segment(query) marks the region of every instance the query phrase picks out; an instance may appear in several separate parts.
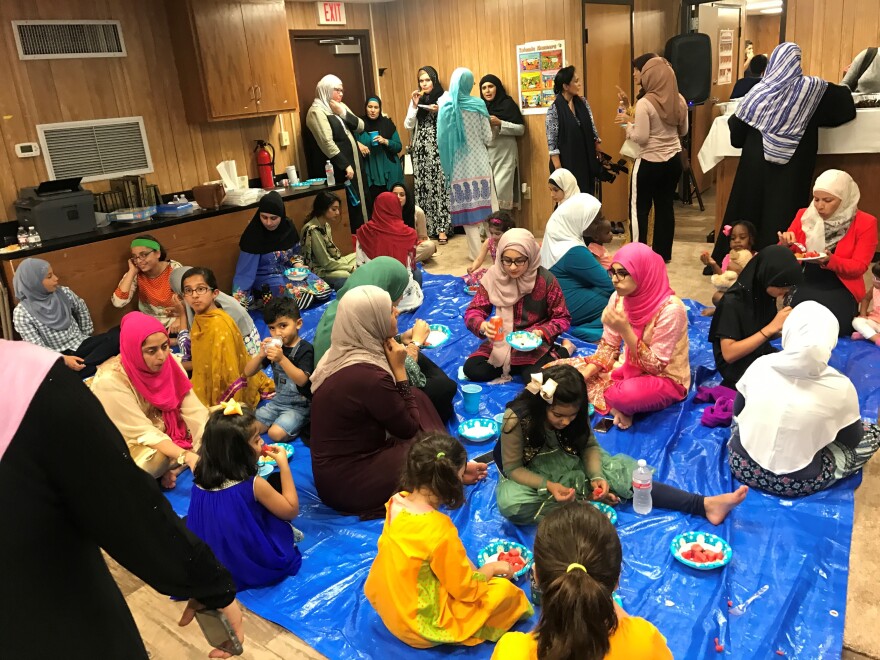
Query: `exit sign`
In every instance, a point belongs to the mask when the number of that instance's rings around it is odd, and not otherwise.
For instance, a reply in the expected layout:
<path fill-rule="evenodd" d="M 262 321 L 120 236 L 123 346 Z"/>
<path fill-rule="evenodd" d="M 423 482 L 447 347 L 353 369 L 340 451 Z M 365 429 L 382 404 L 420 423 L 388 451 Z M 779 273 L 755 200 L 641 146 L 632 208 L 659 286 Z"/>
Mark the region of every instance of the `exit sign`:
<path fill-rule="evenodd" d="M 317 2 L 318 25 L 343 25 L 346 23 L 344 2 Z"/>

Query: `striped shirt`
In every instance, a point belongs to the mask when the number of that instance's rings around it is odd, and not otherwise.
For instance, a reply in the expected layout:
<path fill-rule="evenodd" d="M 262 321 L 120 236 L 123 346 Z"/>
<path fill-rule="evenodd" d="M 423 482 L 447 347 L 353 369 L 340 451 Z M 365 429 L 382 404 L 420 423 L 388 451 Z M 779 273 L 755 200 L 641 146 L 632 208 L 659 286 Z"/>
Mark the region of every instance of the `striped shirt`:
<path fill-rule="evenodd" d="M 67 296 L 71 303 L 71 324 L 64 330 L 54 330 L 39 321 L 20 303 L 13 311 L 13 323 L 16 330 L 21 336 L 23 340 L 58 352 L 69 351 L 75 351 L 92 333 L 94 329 L 93 322 L 85 302 L 70 289 L 59 285 L 58 290 Z"/>

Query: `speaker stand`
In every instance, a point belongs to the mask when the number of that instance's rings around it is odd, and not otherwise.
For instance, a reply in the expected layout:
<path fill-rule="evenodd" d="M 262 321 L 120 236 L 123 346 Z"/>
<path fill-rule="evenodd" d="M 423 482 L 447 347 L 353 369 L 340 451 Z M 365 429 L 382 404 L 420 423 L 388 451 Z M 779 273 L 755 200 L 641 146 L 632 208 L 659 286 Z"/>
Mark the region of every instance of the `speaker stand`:
<path fill-rule="evenodd" d="M 693 196 L 696 196 L 701 213 L 706 210 L 691 166 L 692 144 L 693 106 L 689 104 L 688 109 L 688 132 L 682 139 L 682 146 L 687 156 L 683 161 L 683 170 L 679 188 L 679 197 L 682 203 L 688 205 L 693 205 Z"/>

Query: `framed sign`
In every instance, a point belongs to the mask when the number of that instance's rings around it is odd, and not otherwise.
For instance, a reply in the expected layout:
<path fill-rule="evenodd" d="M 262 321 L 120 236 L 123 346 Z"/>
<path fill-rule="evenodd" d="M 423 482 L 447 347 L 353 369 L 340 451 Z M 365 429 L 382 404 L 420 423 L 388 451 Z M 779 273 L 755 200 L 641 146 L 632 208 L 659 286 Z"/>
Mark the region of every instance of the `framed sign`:
<path fill-rule="evenodd" d="M 318 25 L 343 25 L 346 23 L 344 2 L 317 2 Z"/>

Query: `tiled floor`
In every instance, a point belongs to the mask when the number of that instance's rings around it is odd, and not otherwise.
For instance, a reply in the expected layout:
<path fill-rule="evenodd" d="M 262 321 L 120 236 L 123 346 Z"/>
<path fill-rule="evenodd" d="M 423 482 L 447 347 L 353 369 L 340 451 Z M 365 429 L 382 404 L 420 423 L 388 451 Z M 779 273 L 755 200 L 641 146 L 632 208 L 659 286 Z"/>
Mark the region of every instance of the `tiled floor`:
<path fill-rule="evenodd" d="M 874 548 L 880 522 L 880 465 L 875 462 L 868 465 L 862 486 L 856 494 L 856 519 L 853 542 L 847 622 L 845 660 L 880 660 L 880 647 L 873 627 L 880 616 L 875 576 L 880 574 L 880 564 Z M 153 660 L 201 660 L 207 656 L 207 646 L 196 623 L 181 629 L 177 624 L 182 607 L 155 592 L 108 557 L 108 563 L 132 611 Z M 714 223 L 714 198 L 710 195 L 703 198 L 707 205 L 705 213 L 694 207 L 676 206 L 677 229 L 672 262 L 668 267 L 671 284 L 680 297 L 693 299 L 708 304 L 714 290 L 707 278 L 701 276 L 700 252 L 709 248 L 704 239 Z M 255 615 L 246 615 L 244 658 L 267 660 L 278 658 L 310 660 L 324 658 L 288 631 Z M 426 266 L 430 273 L 463 275 L 469 263 L 464 235 L 455 235 Z M 615 250 L 621 244 L 618 238 L 609 249 Z"/>

